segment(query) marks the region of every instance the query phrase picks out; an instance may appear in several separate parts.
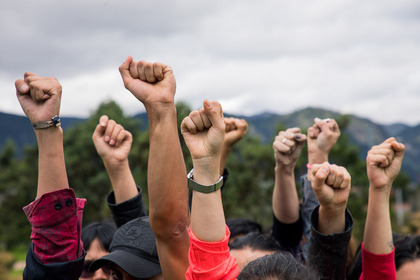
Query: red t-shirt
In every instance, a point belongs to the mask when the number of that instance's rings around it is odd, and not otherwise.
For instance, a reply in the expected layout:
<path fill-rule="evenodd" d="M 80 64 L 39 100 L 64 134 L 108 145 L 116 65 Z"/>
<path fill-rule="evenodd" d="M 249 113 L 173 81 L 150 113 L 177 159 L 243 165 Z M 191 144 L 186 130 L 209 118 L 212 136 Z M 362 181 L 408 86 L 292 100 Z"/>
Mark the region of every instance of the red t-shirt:
<path fill-rule="evenodd" d="M 387 254 L 375 254 L 371 253 L 365 249 L 362 242 L 362 273 L 359 279 L 362 280 L 396 280 L 396 270 L 394 258 L 395 248 L 393 248 L 392 252 Z"/>

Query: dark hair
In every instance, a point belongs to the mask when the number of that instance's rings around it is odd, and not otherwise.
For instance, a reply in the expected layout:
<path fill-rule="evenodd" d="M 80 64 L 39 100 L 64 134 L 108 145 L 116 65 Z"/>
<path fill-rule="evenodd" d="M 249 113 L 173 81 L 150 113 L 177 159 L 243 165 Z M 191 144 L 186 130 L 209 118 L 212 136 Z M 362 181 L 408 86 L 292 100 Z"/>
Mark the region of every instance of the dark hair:
<path fill-rule="evenodd" d="M 411 236 L 409 235 L 404 235 L 393 233 L 393 241 L 395 249 L 395 263 L 397 271 L 405 263 L 411 261 L 415 261 L 416 259 L 420 259 L 420 236 L 416 235 Z M 362 253 L 361 246 L 360 244 L 355 257 L 353 265 L 347 274 L 347 280 L 354 280 L 359 279 L 362 271 Z"/>
<path fill-rule="evenodd" d="M 97 237 L 101 246 L 104 250 L 108 251 L 113 237 L 116 230 L 117 229 L 115 223 L 109 220 L 103 220 L 105 221 L 91 223 L 85 227 L 82 228 L 82 232 L 81 237 L 83 244 L 83 246 L 86 251 L 89 249 L 92 242 Z"/>
<path fill-rule="evenodd" d="M 261 233 L 262 229 L 261 225 L 255 221 L 250 219 L 238 218 L 227 219 L 226 223 L 231 233 L 230 238 L 234 238 L 239 235 L 245 235 L 249 233 Z"/>
<path fill-rule="evenodd" d="M 250 248 L 254 250 L 269 251 L 276 251 L 281 250 L 279 246 L 273 238 L 265 236 L 265 235 L 258 233 L 251 233 L 241 237 L 240 237 L 234 240 L 229 246 L 231 250 L 237 249 Z"/>
<path fill-rule="evenodd" d="M 420 236 L 416 235 L 404 235 L 394 234 L 393 239 L 394 239 L 395 253 L 395 260 L 396 270 L 398 270 L 404 263 L 420 259 Z"/>
<path fill-rule="evenodd" d="M 299 280 L 303 279 L 308 280 L 318 280 L 320 279 L 317 273 L 310 268 L 297 261 L 289 252 L 278 252 L 277 253 L 261 257 L 254 260 L 247 264 L 237 277 L 238 280 Z"/>

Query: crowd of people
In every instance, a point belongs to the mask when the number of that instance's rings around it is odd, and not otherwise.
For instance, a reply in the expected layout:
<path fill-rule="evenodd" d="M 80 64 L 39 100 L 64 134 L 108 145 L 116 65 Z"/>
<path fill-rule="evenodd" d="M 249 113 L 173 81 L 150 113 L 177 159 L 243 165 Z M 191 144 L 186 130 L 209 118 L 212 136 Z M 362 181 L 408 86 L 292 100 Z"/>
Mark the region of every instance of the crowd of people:
<path fill-rule="evenodd" d="M 82 227 L 83 209 L 87 199 L 77 198 L 68 182 L 64 158 L 63 133 L 60 123 L 61 84 L 54 78 L 45 78 L 29 72 L 15 82 L 18 99 L 23 110 L 33 126 L 39 150 L 37 195 L 35 201 L 24 207 L 24 211 L 32 227 L 31 242 L 23 275 L 23 279 L 192 279 L 237 279 L 241 280 L 266 279 L 417 279 L 420 271 L 420 237 L 393 234 L 390 217 L 390 196 L 393 182 L 400 171 L 406 146 L 392 137 L 371 148 L 366 159 L 369 184 L 369 197 L 364 237 L 354 257 L 349 262 L 349 246 L 353 225 L 353 219 L 347 205 L 351 187 L 351 177 L 345 167 L 329 163 L 328 154 L 341 136 L 336 120 L 316 118 L 305 136 L 298 127 L 279 132 L 273 143 L 275 162 L 275 182 L 272 198 L 273 221 L 270 234 L 264 234 L 259 223 L 248 219 L 225 219 L 221 193 L 229 178 L 226 163 L 233 146 L 244 137 L 248 128 L 246 121 L 234 118 L 224 118 L 221 103 L 204 99 L 202 108 L 191 112 L 182 122 L 180 130 L 191 155 L 193 169 L 187 173 L 180 143 L 174 99 L 176 84 L 172 69 L 165 64 L 135 61 L 130 56 L 119 68 L 124 85 L 145 107 L 149 120 L 149 154 L 147 176 L 149 207 L 147 212 L 143 199 L 141 187 L 137 186 L 130 169 L 128 158 L 132 143 L 132 134 L 106 115 L 100 118 L 92 137 L 96 149 L 104 164 L 113 189 L 106 199 L 114 220 L 99 221 Z M 308 147 L 307 174 L 301 177 L 303 200 L 299 201 L 294 170 L 305 143 Z M 229 182 L 230 187 L 234 188 L 234 182 Z"/>

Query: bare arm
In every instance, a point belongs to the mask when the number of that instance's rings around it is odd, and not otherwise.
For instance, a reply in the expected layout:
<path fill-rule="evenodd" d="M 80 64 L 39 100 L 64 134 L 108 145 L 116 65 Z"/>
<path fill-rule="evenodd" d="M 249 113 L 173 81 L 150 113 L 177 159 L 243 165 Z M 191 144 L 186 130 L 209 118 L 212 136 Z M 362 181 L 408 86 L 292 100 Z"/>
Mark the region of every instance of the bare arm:
<path fill-rule="evenodd" d="M 103 161 L 113 188 L 115 196 L 115 203 L 119 204 L 136 196 L 138 193 L 137 187 L 130 169 L 128 160 L 128 156 L 131 149 L 132 139 L 131 133 L 118 124 L 113 120 L 109 120 L 108 116 L 102 116 L 99 121 L 92 138 L 96 149 Z"/>
<path fill-rule="evenodd" d="M 274 154 L 276 162 L 275 171 L 275 184 L 273 192 L 272 203 L 273 212 L 276 218 L 281 222 L 290 224 L 296 222 L 299 218 L 299 202 L 295 182 L 294 169 L 306 139 L 305 135 L 301 133 L 299 128 L 290 128 L 285 131 L 281 131 L 275 139 L 273 146 Z"/>
<path fill-rule="evenodd" d="M 188 249 L 189 245 L 188 228 L 189 223 L 188 192 L 185 166 L 178 135 L 175 103 L 174 98 L 176 85 L 174 76 L 170 67 L 161 63 L 150 63 L 142 61 L 135 62 L 130 56 L 119 68 L 125 87 L 140 101 L 144 104 L 149 118 L 150 144 L 148 167 L 148 184 L 150 224 L 156 236 L 158 251 L 163 274 L 165 279 L 185 279 L 185 273 L 188 267 Z"/>
<path fill-rule="evenodd" d="M 38 168 L 38 178 L 37 199 L 46 193 L 69 187 L 64 159 L 63 140 L 63 132 L 61 127 L 50 127 L 52 128 L 34 130 L 36 137 L 39 151 Z M 59 115 L 62 89 L 58 81 L 54 78 L 47 78 L 41 77 L 32 73 L 25 73 L 24 80 L 17 80 L 15 84 L 17 91 L 17 96 L 23 110 L 32 123 L 50 121 L 52 117 Z"/>
<path fill-rule="evenodd" d="M 389 200 L 392 184 L 400 170 L 404 154 L 405 146 L 394 139 L 396 138 L 389 138 L 380 145 L 372 147 L 367 156 L 367 172 L 370 184 L 367 216 L 366 221 L 364 237 L 364 246 L 367 251 L 376 254 L 386 254 L 392 252 L 393 248 L 392 233 L 389 208 Z"/>

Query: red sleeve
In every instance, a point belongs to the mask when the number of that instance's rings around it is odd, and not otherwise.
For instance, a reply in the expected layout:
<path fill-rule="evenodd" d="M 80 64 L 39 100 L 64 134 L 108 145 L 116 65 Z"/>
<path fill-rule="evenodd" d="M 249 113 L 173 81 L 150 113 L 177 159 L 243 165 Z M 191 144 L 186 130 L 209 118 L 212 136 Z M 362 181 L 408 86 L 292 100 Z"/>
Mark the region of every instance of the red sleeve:
<path fill-rule="evenodd" d="M 365 249 L 362 242 L 362 273 L 359 280 L 374 280 L 378 279 L 383 280 L 396 280 L 396 270 L 394 258 L 395 248 L 393 248 L 392 252 L 388 254 L 381 254 L 377 255 L 370 252 Z"/>
<path fill-rule="evenodd" d="M 77 199 L 72 189 L 67 188 L 45 194 L 30 204 L 23 208 L 24 211 L 32 227 L 31 239 L 34 244 L 34 252 L 39 261 L 44 264 L 71 261 L 80 258 L 83 254 L 83 245 L 81 241 L 81 233 L 83 209 L 86 201 L 85 199 Z"/>
<path fill-rule="evenodd" d="M 237 275 L 239 274 L 237 261 L 230 253 L 228 245 L 230 234 L 228 227 L 226 225 L 226 234 L 224 239 L 218 242 L 206 242 L 198 239 L 189 228 L 190 245 L 189 252 L 189 266 L 186 275 L 186 279 L 191 280 L 199 280 L 203 279 L 210 280 L 229 280 L 236 279 Z"/>

